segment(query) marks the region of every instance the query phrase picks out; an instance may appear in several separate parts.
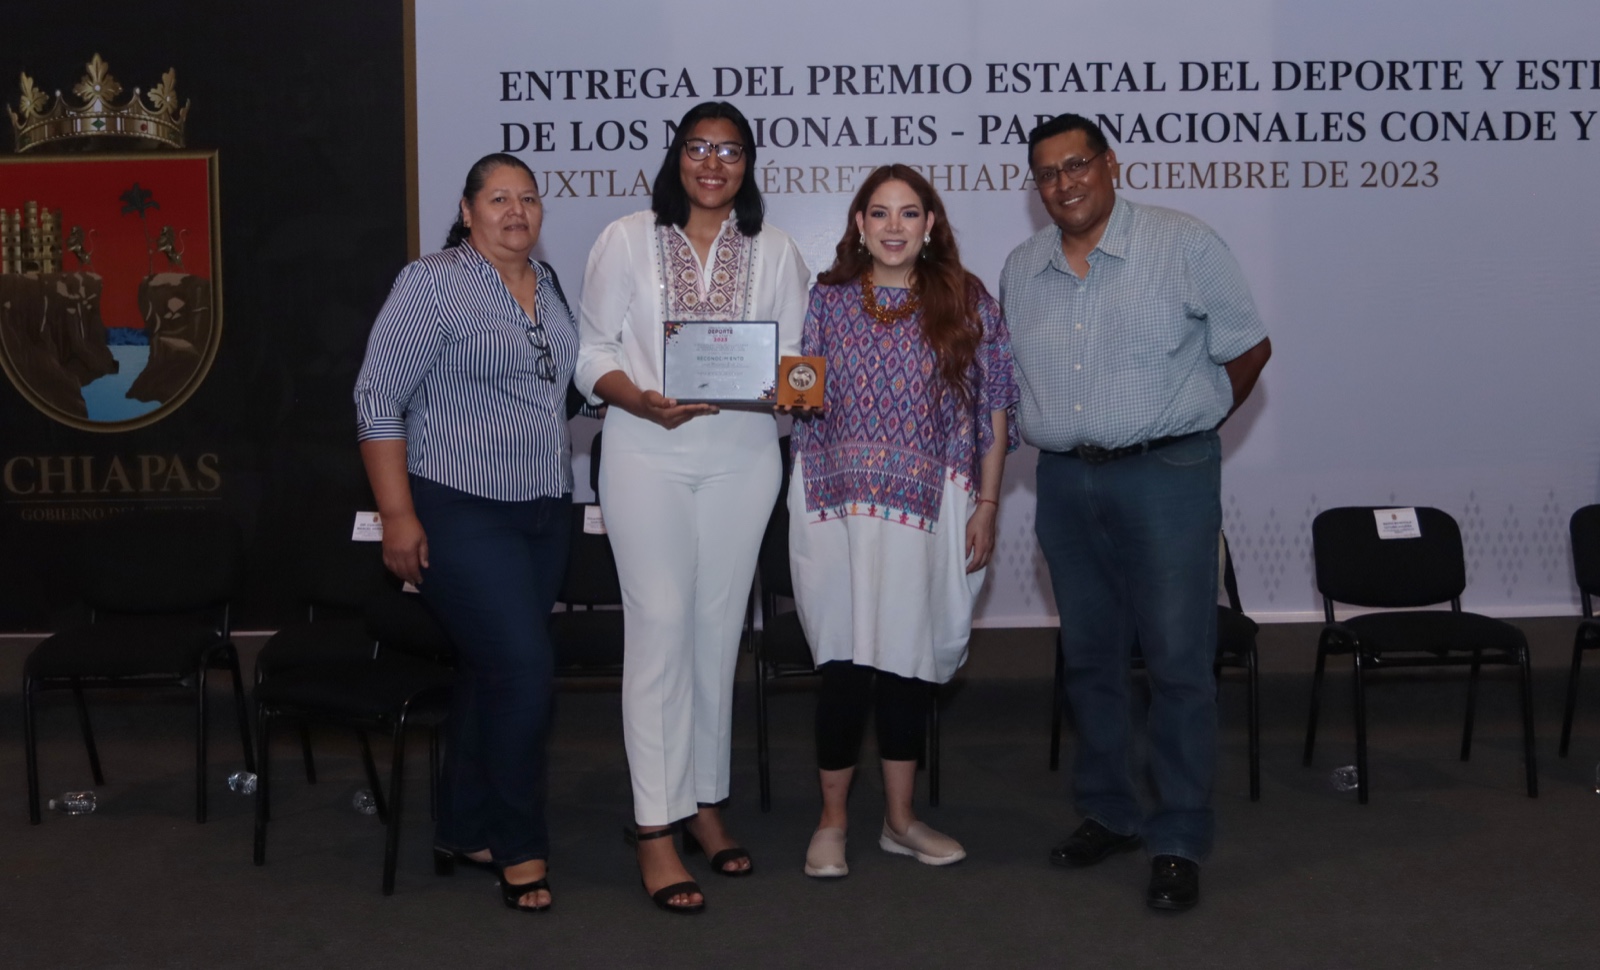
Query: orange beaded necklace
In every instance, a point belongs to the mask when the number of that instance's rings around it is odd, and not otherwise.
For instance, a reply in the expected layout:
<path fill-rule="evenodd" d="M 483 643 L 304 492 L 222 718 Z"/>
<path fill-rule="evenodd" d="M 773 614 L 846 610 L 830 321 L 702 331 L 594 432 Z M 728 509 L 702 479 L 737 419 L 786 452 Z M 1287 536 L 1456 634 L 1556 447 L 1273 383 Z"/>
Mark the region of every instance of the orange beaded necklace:
<path fill-rule="evenodd" d="M 891 309 L 877 303 L 871 271 L 867 270 L 860 276 L 862 307 L 867 314 L 880 324 L 888 325 L 902 321 L 914 314 L 920 307 L 920 301 L 915 293 L 909 293 L 905 303 L 898 307 Z"/>

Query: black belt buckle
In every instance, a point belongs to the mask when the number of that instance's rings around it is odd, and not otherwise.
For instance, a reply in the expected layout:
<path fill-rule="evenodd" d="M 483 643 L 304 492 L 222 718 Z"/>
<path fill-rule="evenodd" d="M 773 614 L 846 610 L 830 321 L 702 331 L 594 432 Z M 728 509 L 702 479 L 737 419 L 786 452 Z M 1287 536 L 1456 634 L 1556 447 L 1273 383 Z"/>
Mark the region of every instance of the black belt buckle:
<path fill-rule="evenodd" d="M 1079 445 L 1070 452 L 1076 457 L 1089 464 L 1100 464 L 1108 462 L 1126 453 L 1128 449 L 1108 449 L 1090 445 Z"/>
<path fill-rule="evenodd" d="M 1065 453 L 1089 464 L 1096 465 L 1127 457 L 1144 454 L 1193 436 L 1187 434 L 1157 438 L 1129 446 L 1108 449 L 1092 445 L 1079 445 Z"/>

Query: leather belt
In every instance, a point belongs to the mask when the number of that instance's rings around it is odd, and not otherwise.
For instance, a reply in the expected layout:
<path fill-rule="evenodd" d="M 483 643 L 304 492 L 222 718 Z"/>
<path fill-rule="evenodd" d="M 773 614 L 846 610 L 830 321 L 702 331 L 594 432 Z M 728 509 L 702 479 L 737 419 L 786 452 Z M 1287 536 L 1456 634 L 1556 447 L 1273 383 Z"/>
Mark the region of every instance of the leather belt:
<path fill-rule="evenodd" d="M 1080 445 L 1061 454 L 1076 458 L 1090 464 L 1100 464 L 1123 458 L 1144 454 L 1193 437 L 1201 432 L 1196 432 L 1191 434 L 1163 437 L 1124 447 L 1108 449 L 1090 445 Z"/>

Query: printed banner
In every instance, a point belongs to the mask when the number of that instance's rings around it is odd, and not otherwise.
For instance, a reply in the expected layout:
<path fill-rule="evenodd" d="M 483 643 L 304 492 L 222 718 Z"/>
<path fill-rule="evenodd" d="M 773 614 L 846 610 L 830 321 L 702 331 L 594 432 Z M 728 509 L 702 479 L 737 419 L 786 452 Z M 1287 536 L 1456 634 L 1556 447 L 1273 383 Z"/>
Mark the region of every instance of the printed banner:
<path fill-rule="evenodd" d="M 1594 273 L 1600 199 L 1591 186 L 1600 135 L 1600 13 L 1590 4 L 1359 0 L 1332 6 L 1272 0 L 1085 2 L 941 0 L 879 4 L 818 0 L 802 9 L 685 1 L 652 7 L 611 0 L 533 10 L 513 0 L 415 0 L 417 222 L 423 252 L 441 244 L 469 163 L 488 151 L 512 151 L 532 166 L 548 205 L 540 254 L 555 264 L 576 299 L 589 246 L 607 222 L 644 207 L 675 121 L 697 101 L 731 99 L 752 121 L 769 219 L 795 236 L 813 272 L 827 268 L 853 190 L 878 163 L 915 164 L 942 194 L 968 266 L 994 288 L 1007 252 L 1048 222 L 1027 171 L 1026 134 L 1038 119 L 1069 110 L 1099 119 L 1122 164 L 1120 190 L 1135 200 L 1187 210 L 1214 226 L 1237 254 L 1271 332 L 1276 353 L 1250 403 L 1225 426 L 1224 515 L 1247 610 L 1269 620 L 1321 617 L 1311 569 L 1310 520 L 1320 509 L 1343 504 L 1439 506 L 1460 520 L 1468 552 L 1468 607 L 1502 615 L 1572 612 L 1575 600 L 1565 525 L 1573 509 L 1598 499 L 1600 384 L 1589 375 L 1600 341 L 1587 316 L 1600 301 L 1600 274 Z M 987 626 L 1052 622 L 1054 608 L 1032 534 L 1033 453 L 1027 448 L 1009 460 L 996 565 L 978 615 Z"/>

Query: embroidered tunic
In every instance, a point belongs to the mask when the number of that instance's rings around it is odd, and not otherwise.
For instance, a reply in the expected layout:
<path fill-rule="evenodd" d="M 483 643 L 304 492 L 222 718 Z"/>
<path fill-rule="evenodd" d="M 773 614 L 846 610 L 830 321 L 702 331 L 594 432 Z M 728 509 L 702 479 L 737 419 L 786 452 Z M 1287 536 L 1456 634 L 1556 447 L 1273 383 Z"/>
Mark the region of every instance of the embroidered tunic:
<path fill-rule="evenodd" d="M 789 494 L 791 565 L 801 622 L 817 663 L 843 660 L 935 683 L 948 681 L 965 660 L 974 602 L 987 572 L 966 573 L 965 525 L 974 509 L 982 458 L 995 443 L 991 412 L 1007 411 L 1007 451 L 1017 446 L 1014 415 L 1018 394 L 1013 378 L 1007 329 L 997 303 L 985 293 L 977 308 L 985 332 L 972 369 L 974 401 L 965 407 L 937 376 L 934 354 L 922 340 L 918 315 L 884 326 L 863 310 L 859 285 L 813 287 L 802 343 L 804 353 L 827 358 L 825 415 L 796 422 L 792 440 L 796 466 Z M 904 289 L 878 289 L 879 304 L 898 308 L 909 296 Z"/>
<path fill-rule="evenodd" d="M 865 515 L 932 532 L 937 526 L 945 479 L 957 482 L 968 492 L 977 485 L 981 460 L 994 442 L 990 412 L 1008 409 L 1007 452 L 1017 447 L 1014 412 L 1018 397 L 1011 364 L 1008 332 L 997 302 L 983 293 L 978 308 L 985 334 L 972 369 L 974 400 L 969 407 L 938 378 L 934 351 L 922 340 L 920 312 L 888 325 L 876 323 L 862 307 L 860 287 L 854 283 L 838 286 L 816 285 L 811 294 L 801 352 L 827 357 L 825 415 L 795 424 L 793 450 L 806 455 L 805 502 L 807 517 L 817 522 L 845 515 Z M 879 304 L 891 309 L 904 305 L 910 291 L 896 288 L 878 288 Z"/>

